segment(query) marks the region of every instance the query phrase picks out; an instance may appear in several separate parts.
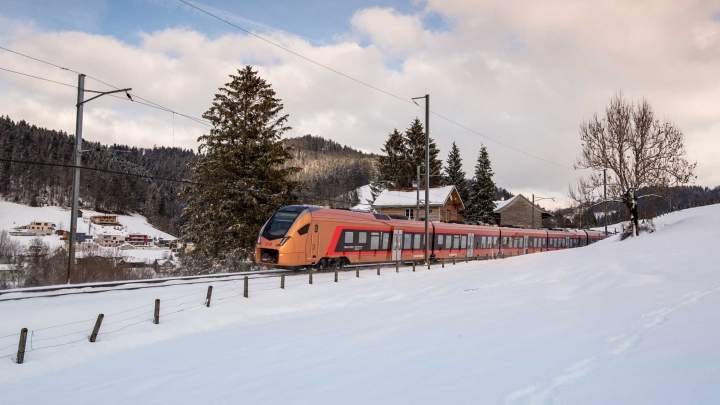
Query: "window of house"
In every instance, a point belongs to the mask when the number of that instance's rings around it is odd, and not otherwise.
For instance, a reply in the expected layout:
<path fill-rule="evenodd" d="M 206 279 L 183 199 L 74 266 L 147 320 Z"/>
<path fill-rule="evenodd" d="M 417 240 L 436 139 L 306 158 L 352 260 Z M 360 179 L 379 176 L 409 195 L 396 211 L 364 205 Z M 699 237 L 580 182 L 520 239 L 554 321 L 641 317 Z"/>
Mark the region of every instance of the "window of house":
<path fill-rule="evenodd" d="M 410 219 L 414 219 L 414 209 L 410 208 L 411 209 L 405 209 L 405 214 L 406 218 Z"/>

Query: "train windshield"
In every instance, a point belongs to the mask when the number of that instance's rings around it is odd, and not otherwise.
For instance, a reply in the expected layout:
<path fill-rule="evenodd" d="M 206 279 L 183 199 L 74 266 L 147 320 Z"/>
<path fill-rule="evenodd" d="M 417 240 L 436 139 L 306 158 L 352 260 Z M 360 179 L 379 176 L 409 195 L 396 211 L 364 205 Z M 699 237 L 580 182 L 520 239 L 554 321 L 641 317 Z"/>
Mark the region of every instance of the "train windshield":
<path fill-rule="evenodd" d="M 288 206 L 282 208 L 275 213 L 268 222 L 263 229 L 262 236 L 268 240 L 272 240 L 284 237 L 297 218 L 307 207 L 301 206 Z"/>

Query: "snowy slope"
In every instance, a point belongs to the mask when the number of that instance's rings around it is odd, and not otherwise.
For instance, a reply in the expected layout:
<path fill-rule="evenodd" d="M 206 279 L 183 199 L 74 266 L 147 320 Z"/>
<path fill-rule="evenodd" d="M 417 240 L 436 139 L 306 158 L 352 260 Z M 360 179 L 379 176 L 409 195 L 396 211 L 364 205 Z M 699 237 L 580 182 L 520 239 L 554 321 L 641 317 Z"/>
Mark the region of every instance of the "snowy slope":
<path fill-rule="evenodd" d="M 615 237 L 584 248 L 416 271 L 386 271 L 379 277 L 369 270 L 357 280 L 352 273 L 343 273 L 339 285 L 332 282 L 331 275 L 316 275 L 314 285 L 308 285 L 305 276 L 289 278 L 287 288 L 279 291 L 276 279 L 252 280 L 250 300 L 241 298 L 241 282 L 214 284 L 217 299 L 210 308 L 201 307 L 205 284 L 8 302 L 0 302 L 0 337 L 14 333 L 23 326 L 33 329 L 35 351 L 28 353 L 26 365 L 15 365 L 7 357 L 0 361 L 0 402 L 9 404 L 76 403 L 124 404 L 128 403 L 181 404 L 213 403 L 402 404 L 588 404 L 714 404 L 720 402 L 720 243 L 720 205 L 676 212 L 656 220 L 657 232 L 622 242 Z M 98 344 L 83 342 L 95 315 L 102 310 L 107 316 Z M 153 298 L 163 299 L 161 325 L 150 323 Z M 12 353 L 15 336 L 0 339 L 0 354 Z M 40 328 L 77 320 L 81 322 L 49 329 Z M 69 340 L 79 340 L 66 346 L 50 347 Z"/>
<path fill-rule="evenodd" d="M 53 222 L 58 229 L 69 230 L 70 218 L 70 210 L 55 206 L 33 207 L 0 200 L 0 230 L 9 231 L 16 227 L 26 225 L 33 221 Z M 127 233 L 139 233 L 154 237 L 173 240 L 175 237 L 153 227 L 143 215 L 119 215 L 118 220 L 125 228 Z M 77 231 L 83 233 L 88 233 L 89 221 L 90 216 L 105 214 L 89 210 L 83 210 L 83 218 L 78 218 Z M 51 247 L 61 247 L 63 242 L 55 235 L 41 237 Z M 35 237 L 14 237 L 13 238 L 27 245 Z M 95 231 L 102 227 L 95 226 Z"/>

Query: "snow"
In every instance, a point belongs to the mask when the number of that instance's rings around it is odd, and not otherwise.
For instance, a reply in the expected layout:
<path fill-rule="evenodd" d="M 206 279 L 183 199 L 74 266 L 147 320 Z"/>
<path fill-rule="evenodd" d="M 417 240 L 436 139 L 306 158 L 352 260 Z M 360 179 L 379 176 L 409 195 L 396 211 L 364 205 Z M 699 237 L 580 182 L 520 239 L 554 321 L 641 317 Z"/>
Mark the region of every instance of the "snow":
<path fill-rule="evenodd" d="M 514 200 L 517 196 L 517 195 L 505 200 L 500 200 L 494 201 L 495 205 L 495 211 L 496 211 L 504 207 Z"/>
<path fill-rule="evenodd" d="M 33 221 L 50 222 L 56 224 L 56 229 L 69 231 L 70 215 L 70 209 L 54 206 L 32 207 L 7 201 L 0 200 L 0 230 L 10 231 L 17 227 L 24 226 Z M 152 238 L 161 238 L 173 241 L 177 238 L 152 226 L 144 216 L 138 214 L 117 216 L 121 227 L 105 226 L 90 223 L 89 217 L 97 215 L 106 215 L 106 214 L 90 210 L 82 209 L 83 217 L 77 220 L 77 232 L 92 235 L 106 235 L 125 236 L 129 233 L 145 234 Z M 57 234 L 43 236 L 9 236 L 14 240 L 18 241 L 22 246 L 28 247 L 34 239 L 39 238 L 52 249 L 61 248 L 65 243 Z M 156 258 L 164 257 L 170 250 L 164 249 Z M 110 254 L 115 254 L 115 249 L 100 248 Z"/>
<path fill-rule="evenodd" d="M 403 206 L 414 207 L 417 202 L 417 194 L 415 190 L 409 191 L 385 190 L 378 196 L 373 205 L 377 207 L 398 206 Z M 455 186 L 442 186 L 444 187 L 429 188 L 429 197 L 430 205 L 443 205 L 447 200 Z M 420 202 L 424 202 L 424 190 L 420 190 Z"/>
<path fill-rule="evenodd" d="M 601 403 L 606 404 L 716 404 L 720 395 L 720 278 L 718 240 L 719 204 L 672 213 L 656 220 L 657 232 L 620 242 L 616 236 L 583 248 L 469 263 L 417 271 L 385 269 L 379 278 L 373 270 L 363 272 L 358 280 L 352 272 L 341 273 L 340 283 L 333 283 L 331 274 L 315 274 L 313 286 L 307 284 L 307 276 L 288 277 L 285 291 L 279 289 L 277 278 L 252 279 L 249 299 L 242 298 L 242 281 L 215 282 L 212 307 L 202 307 L 207 284 L 200 284 L 0 302 L 0 337 L 0 355 L 0 391 L 3 404 L 245 403 L 383 404 L 551 404 Z M 35 350 L 28 352 L 23 366 L 10 361 L 20 327 L 31 328 Z M 99 311 L 106 315 L 97 344 L 85 339 Z M 160 325 L 150 323 L 153 299 L 162 298 Z M 48 329 L 43 328 L 74 321 L 80 322 Z"/>
<path fill-rule="evenodd" d="M 358 196 L 358 200 L 359 200 L 358 204 L 351 208 L 352 210 L 357 211 L 371 211 L 373 200 L 371 187 L 369 184 L 360 187 L 356 189 Z"/>

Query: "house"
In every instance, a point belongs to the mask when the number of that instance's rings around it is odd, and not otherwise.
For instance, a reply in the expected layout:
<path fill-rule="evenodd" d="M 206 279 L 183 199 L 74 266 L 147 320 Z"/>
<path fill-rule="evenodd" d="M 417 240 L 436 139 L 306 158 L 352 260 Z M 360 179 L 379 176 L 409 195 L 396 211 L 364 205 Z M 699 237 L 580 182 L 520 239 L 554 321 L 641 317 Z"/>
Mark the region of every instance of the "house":
<path fill-rule="evenodd" d="M 116 231 L 112 229 L 106 229 L 101 233 L 97 233 L 94 237 L 94 241 L 99 245 L 105 247 L 117 247 L 125 243 L 125 235 L 121 232 Z"/>
<path fill-rule="evenodd" d="M 126 237 L 125 241 L 130 244 L 136 246 L 148 246 L 150 243 L 150 238 L 148 235 L 142 234 L 130 234 Z"/>
<path fill-rule="evenodd" d="M 409 191 L 397 190 L 385 190 L 376 198 L 372 206 L 377 212 L 393 217 L 398 218 L 402 217 L 411 220 L 424 220 L 425 216 L 424 199 L 425 194 L 424 190 L 420 190 L 420 197 L 419 212 L 417 212 L 417 194 L 416 190 Z M 463 218 L 460 213 L 464 208 L 464 204 L 455 186 L 448 186 L 429 188 L 429 219 L 433 221 L 448 222 L 462 222 Z"/>
<path fill-rule="evenodd" d="M 550 213 L 536 205 L 533 212 L 533 203 L 521 194 L 519 194 L 507 200 L 495 201 L 496 207 L 494 211 L 497 224 L 501 226 L 511 226 L 525 228 L 538 228 L 543 227 L 543 219 L 550 217 Z M 533 214 L 535 218 L 533 222 Z"/>
<path fill-rule="evenodd" d="M 55 231 L 55 224 L 50 222 L 34 221 L 25 227 L 25 230 L 37 236 L 52 235 Z"/>
<path fill-rule="evenodd" d="M 98 215 L 92 216 L 90 218 L 91 223 L 98 225 L 112 226 L 116 226 L 121 225 L 118 221 L 117 215 Z"/>

